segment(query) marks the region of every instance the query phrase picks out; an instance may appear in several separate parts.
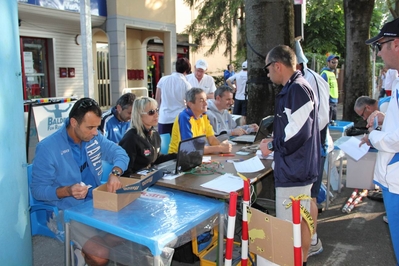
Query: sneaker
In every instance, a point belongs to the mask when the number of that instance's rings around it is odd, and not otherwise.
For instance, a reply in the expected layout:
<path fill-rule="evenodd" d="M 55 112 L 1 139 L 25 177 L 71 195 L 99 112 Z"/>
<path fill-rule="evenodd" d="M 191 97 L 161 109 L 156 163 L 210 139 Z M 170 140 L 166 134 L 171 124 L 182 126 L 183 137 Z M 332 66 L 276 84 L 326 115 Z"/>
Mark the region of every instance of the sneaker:
<path fill-rule="evenodd" d="M 388 219 L 386 215 L 384 216 L 383 217 L 383 221 L 388 224 Z"/>
<path fill-rule="evenodd" d="M 319 254 L 323 251 L 322 243 L 320 239 L 318 237 L 317 242 L 315 245 L 311 245 L 308 253 L 308 257 Z"/>

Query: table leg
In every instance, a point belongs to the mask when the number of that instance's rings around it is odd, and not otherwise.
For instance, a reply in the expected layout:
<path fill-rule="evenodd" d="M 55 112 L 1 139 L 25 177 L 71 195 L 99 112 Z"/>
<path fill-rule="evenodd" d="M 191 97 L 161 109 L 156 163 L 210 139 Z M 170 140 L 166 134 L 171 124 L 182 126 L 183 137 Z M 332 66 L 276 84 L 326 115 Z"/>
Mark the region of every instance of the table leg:
<path fill-rule="evenodd" d="M 70 223 L 68 222 L 66 223 L 65 224 L 65 264 L 66 266 L 70 266 L 71 264 L 71 253 L 70 236 Z"/>
<path fill-rule="evenodd" d="M 224 215 L 220 213 L 219 216 L 219 227 L 218 232 L 219 230 L 218 245 L 218 264 L 216 265 L 223 265 L 224 258 L 223 254 L 224 248 Z"/>
<path fill-rule="evenodd" d="M 341 191 L 342 174 L 343 162 L 343 155 L 341 155 L 341 150 L 340 152 L 340 160 L 339 173 L 338 188 L 338 193 L 342 192 Z"/>
<path fill-rule="evenodd" d="M 154 264 L 152 265 L 156 266 L 160 266 L 161 264 L 161 262 L 160 255 L 155 256 L 153 258 L 153 262 Z"/>
<path fill-rule="evenodd" d="M 325 210 L 328 210 L 329 206 L 330 196 L 330 180 L 331 176 L 332 158 L 332 152 L 329 152 L 328 155 L 327 159 L 328 159 L 327 177 L 327 182 L 326 186 L 327 188 L 326 195 L 326 199 Z"/>

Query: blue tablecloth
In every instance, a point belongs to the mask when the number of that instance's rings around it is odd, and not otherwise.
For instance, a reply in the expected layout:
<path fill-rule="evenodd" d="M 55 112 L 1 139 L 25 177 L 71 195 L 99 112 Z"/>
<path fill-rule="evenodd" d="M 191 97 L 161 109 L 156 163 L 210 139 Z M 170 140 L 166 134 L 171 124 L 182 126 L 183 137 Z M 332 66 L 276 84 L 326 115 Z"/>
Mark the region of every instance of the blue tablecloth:
<path fill-rule="evenodd" d="M 73 220 L 110 233 L 131 241 L 147 246 L 154 256 L 159 255 L 166 244 L 214 215 L 225 212 L 225 203 L 219 200 L 166 188 L 154 186 L 150 188 L 137 199 L 127 206 L 118 212 L 95 209 L 92 200 L 66 210 L 65 209 L 64 216 L 65 223 Z"/>

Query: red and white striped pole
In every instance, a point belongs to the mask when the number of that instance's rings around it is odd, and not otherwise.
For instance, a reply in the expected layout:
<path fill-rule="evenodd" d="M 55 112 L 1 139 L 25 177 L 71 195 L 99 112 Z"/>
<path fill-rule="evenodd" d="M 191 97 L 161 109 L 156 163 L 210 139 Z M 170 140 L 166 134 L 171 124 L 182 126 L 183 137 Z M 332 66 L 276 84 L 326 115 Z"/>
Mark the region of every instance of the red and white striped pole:
<path fill-rule="evenodd" d="M 247 206 L 249 206 L 250 200 L 250 192 L 249 188 L 250 186 L 249 179 L 245 178 L 247 179 L 244 179 L 243 202 L 242 209 L 242 237 L 241 258 L 241 266 L 247 266 L 248 260 L 248 227 L 247 210 Z"/>
<path fill-rule="evenodd" d="M 293 229 L 294 249 L 294 265 L 297 266 L 301 266 L 302 264 L 302 258 L 301 237 L 301 225 L 300 204 L 300 200 L 298 199 L 292 199 L 292 205 L 293 225 Z"/>
<path fill-rule="evenodd" d="M 236 211 L 237 205 L 236 207 L 238 193 L 236 192 L 230 192 L 229 210 L 228 225 L 227 230 L 226 249 L 225 262 L 225 266 L 231 266 L 232 264 L 233 247 L 234 243 L 234 232 L 236 215 Z"/>

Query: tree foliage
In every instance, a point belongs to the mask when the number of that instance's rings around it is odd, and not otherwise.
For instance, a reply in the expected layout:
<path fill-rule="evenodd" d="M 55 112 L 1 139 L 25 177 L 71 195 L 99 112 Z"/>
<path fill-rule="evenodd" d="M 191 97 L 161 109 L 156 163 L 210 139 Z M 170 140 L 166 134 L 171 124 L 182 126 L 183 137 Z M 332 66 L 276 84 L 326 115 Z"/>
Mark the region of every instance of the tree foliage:
<path fill-rule="evenodd" d="M 212 45 L 206 53 L 206 56 L 213 54 L 221 44 L 225 44 L 226 48 L 222 55 L 229 56 L 232 60 L 232 49 L 234 45 L 232 38 L 233 29 L 238 27 L 240 36 L 245 36 L 244 9 L 244 0 L 183 0 L 186 4 L 198 11 L 198 15 L 192 23 L 186 28 L 186 32 L 192 36 L 192 42 L 199 47 L 203 46 L 206 40 L 212 40 Z M 237 44 L 237 50 L 239 57 L 245 56 L 245 51 L 243 51 L 245 46 L 244 38 L 239 38 L 239 42 Z M 197 50 L 194 46 L 193 51 Z"/>

